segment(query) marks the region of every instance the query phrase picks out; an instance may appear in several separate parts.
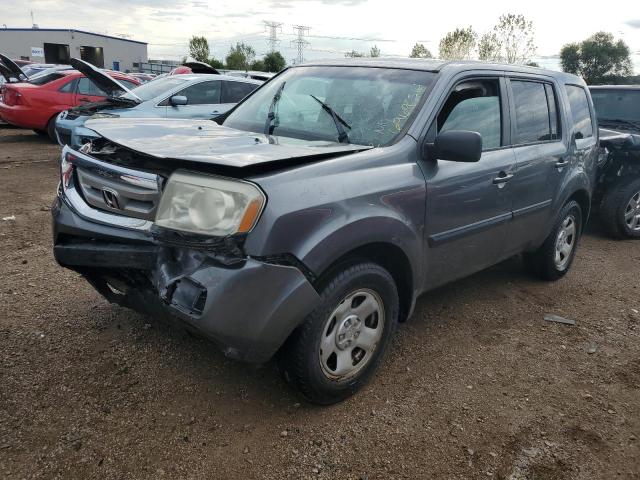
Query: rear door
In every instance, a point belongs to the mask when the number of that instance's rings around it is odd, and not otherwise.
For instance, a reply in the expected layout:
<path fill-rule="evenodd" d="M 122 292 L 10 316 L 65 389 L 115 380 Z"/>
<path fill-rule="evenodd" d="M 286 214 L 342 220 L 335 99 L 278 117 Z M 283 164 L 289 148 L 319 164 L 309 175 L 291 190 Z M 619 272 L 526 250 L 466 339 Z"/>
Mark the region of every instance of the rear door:
<path fill-rule="evenodd" d="M 208 119 L 216 116 L 221 96 L 221 84 L 220 80 L 211 80 L 193 84 L 173 94 L 172 96 L 185 96 L 187 99 L 187 105 L 172 106 L 169 98 L 160 104 L 166 107 L 166 116 L 169 118 L 179 118 Z"/>
<path fill-rule="evenodd" d="M 504 255 L 506 257 L 521 251 L 539 238 L 538 232 L 543 232 L 555 214 L 555 200 L 559 195 L 563 181 L 567 174 L 570 159 L 568 141 L 562 134 L 563 117 L 559 113 L 557 86 L 553 81 L 536 78 L 517 76 L 508 79 L 512 124 L 511 136 L 517 163 L 517 169 L 512 184 L 514 190 L 513 221 L 510 225 L 508 239 Z"/>
<path fill-rule="evenodd" d="M 438 133 L 449 130 L 463 130 L 479 132 L 483 139 L 483 154 L 477 163 L 469 163 L 430 159 L 421 164 L 427 181 L 426 232 L 428 244 L 427 253 L 427 267 L 431 287 L 465 276 L 495 263 L 502 254 L 513 200 L 510 182 L 514 175 L 516 164 L 513 151 L 510 146 L 509 113 L 505 80 L 498 74 L 492 77 L 468 78 L 457 82 L 450 91 L 427 135 L 427 143 L 432 143 Z"/>

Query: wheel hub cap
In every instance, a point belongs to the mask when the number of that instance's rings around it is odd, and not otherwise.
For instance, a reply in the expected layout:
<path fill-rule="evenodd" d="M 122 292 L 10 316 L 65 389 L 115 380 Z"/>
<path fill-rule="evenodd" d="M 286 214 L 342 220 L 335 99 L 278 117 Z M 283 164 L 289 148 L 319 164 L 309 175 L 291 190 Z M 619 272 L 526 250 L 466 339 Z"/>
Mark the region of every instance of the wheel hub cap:
<path fill-rule="evenodd" d="M 334 310 L 325 323 L 319 350 L 319 360 L 323 374 L 333 380 L 342 380 L 350 378 L 357 374 L 371 359 L 382 337 L 384 326 L 384 310 L 382 300 L 377 293 L 369 289 L 362 289 L 351 293 L 344 298 Z"/>
<path fill-rule="evenodd" d="M 560 270 L 564 270 L 568 265 L 570 261 L 572 253 L 576 243 L 576 223 L 574 217 L 570 214 L 563 222 L 558 232 L 555 247 L 555 261 L 556 267 Z"/>
<path fill-rule="evenodd" d="M 640 231 L 640 192 L 636 192 L 631 198 L 625 210 L 625 222 L 629 228 L 633 231 Z"/>
<path fill-rule="evenodd" d="M 338 330 L 336 337 L 336 345 L 341 351 L 352 345 L 355 340 L 359 337 L 362 327 L 362 320 L 356 315 L 350 315 L 344 319 Z"/>

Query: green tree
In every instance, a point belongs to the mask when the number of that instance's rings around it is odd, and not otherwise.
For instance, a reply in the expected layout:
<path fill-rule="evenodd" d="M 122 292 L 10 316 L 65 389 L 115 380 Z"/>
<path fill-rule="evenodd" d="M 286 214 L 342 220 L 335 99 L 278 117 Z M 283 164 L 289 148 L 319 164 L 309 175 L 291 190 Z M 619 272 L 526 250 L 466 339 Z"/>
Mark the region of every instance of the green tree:
<path fill-rule="evenodd" d="M 593 84 L 613 82 L 624 82 L 626 77 L 632 75 L 632 65 L 630 55 L 630 50 L 623 40 L 615 40 L 613 34 L 605 32 L 599 32 L 579 43 L 566 44 L 560 51 L 561 64 L 564 71 L 582 76 L 588 84 Z"/>
<path fill-rule="evenodd" d="M 496 62 L 502 60 L 502 52 L 501 54 L 502 46 L 501 42 L 496 33 L 493 31 L 483 34 L 478 43 L 478 56 L 480 60 Z"/>
<path fill-rule="evenodd" d="M 466 60 L 471 59 L 477 42 L 477 35 L 471 26 L 467 28 L 457 28 L 452 32 L 448 32 L 441 40 L 439 44 L 439 57 L 443 59 L 452 60 Z"/>
<path fill-rule="evenodd" d="M 377 45 L 373 45 L 375 46 L 371 47 L 369 56 L 374 58 L 379 57 L 381 53 L 379 47 L 378 49 Z"/>
<path fill-rule="evenodd" d="M 250 66 L 253 62 L 255 57 L 255 50 L 250 46 L 243 42 L 239 42 L 234 46 L 232 46 L 229 53 L 226 58 L 226 65 L 228 69 L 235 70 L 248 70 Z"/>
<path fill-rule="evenodd" d="M 189 42 L 189 52 L 191 57 L 197 61 L 208 63 L 210 50 L 207 39 L 203 36 L 193 36 Z"/>
<path fill-rule="evenodd" d="M 286 67 L 286 63 L 285 59 L 279 51 L 275 51 L 265 55 L 264 60 L 265 71 L 270 72 L 278 72 Z"/>
<path fill-rule="evenodd" d="M 523 15 L 508 14 L 500 16 L 498 24 L 494 28 L 494 32 L 499 40 L 501 46 L 503 58 L 507 63 L 513 64 L 518 63 L 522 64 L 527 63 L 536 52 L 535 39 L 535 34 L 532 22 L 527 20 Z"/>
<path fill-rule="evenodd" d="M 251 71 L 252 70 L 259 71 L 265 71 L 265 65 L 264 60 L 254 60 L 250 66 Z"/>
<path fill-rule="evenodd" d="M 224 66 L 223 62 L 214 58 L 210 58 L 207 63 L 212 67 L 218 69 L 222 69 L 225 67 Z"/>
<path fill-rule="evenodd" d="M 410 58 L 433 58 L 433 56 L 431 52 L 421 43 L 416 43 L 413 47 L 411 52 L 410 54 Z"/>

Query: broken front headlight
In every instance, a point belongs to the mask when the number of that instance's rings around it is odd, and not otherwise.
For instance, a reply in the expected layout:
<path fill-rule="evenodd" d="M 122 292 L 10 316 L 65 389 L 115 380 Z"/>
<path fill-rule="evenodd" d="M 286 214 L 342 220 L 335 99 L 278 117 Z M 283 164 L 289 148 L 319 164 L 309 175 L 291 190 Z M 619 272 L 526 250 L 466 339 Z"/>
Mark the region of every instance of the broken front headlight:
<path fill-rule="evenodd" d="M 204 235 L 221 236 L 249 232 L 256 223 L 265 204 L 265 196 L 257 186 L 248 182 L 184 172 L 176 172 L 170 177 L 164 190 L 156 216 L 156 224 L 162 227 Z"/>

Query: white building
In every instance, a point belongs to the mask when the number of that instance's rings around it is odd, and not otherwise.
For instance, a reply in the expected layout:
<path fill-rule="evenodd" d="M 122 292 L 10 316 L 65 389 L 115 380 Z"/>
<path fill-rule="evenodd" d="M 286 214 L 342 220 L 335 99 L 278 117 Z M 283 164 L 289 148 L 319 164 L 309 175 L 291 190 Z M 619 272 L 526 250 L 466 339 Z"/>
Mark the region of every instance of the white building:
<path fill-rule="evenodd" d="M 39 63 L 47 63 L 64 64 L 68 63 L 70 58 L 80 58 L 93 64 L 98 67 L 122 71 L 138 71 L 141 63 L 147 63 L 147 43 L 123 38 L 71 29 L 9 28 L 0 28 L 0 52 L 11 58 L 27 60 Z"/>

